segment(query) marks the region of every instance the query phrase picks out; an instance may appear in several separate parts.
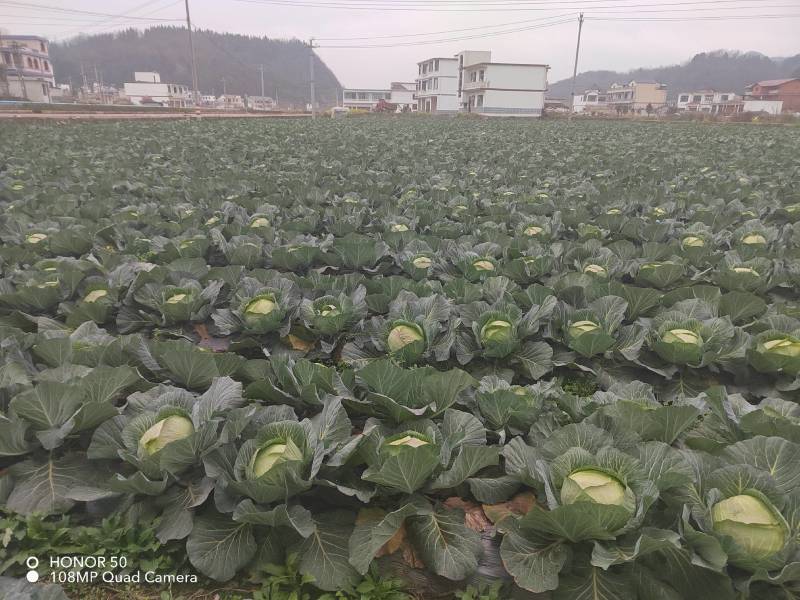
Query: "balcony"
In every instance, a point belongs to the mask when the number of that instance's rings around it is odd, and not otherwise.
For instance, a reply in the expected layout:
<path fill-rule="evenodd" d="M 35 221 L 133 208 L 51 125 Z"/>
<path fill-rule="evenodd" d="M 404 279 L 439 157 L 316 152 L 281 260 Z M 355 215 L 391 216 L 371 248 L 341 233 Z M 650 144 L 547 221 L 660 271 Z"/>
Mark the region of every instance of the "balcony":
<path fill-rule="evenodd" d="M 487 80 L 480 80 L 476 81 L 464 81 L 462 84 L 462 89 L 465 91 L 478 89 L 482 89 L 490 87 L 490 82 Z"/>

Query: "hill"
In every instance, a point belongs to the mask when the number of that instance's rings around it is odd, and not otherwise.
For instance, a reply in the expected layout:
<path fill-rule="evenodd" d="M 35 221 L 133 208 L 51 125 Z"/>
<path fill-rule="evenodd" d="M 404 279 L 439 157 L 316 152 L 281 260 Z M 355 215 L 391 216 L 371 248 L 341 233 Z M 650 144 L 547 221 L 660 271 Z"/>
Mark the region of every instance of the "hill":
<path fill-rule="evenodd" d="M 224 77 L 227 92 L 233 94 L 261 95 L 261 84 L 259 66 L 263 64 L 266 95 L 275 96 L 276 90 L 281 104 L 305 104 L 310 97 L 308 48 L 302 41 L 274 39 L 200 30 L 194 36 L 198 68 L 199 87 L 203 94 L 222 94 Z M 50 51 L 58 81 L 65 82 L 70 79 L 76 84 L 81 81 L 81 64 L 93 80 L 95 64 L 105 82 L 119 85 L 132 80 L 134 71 L 158 71 L 164 81 L 191 84 L 191 73 L 186 29 L 178 27 L 154 27 L 143 31 L 131 29 L 113 33 L 78 37 L 64 42 L 50 44 Z M 315 58 L 316 95 L 320 105 L 334 105 L 341 86 L 336 77 L 320 58 Z"/>
<path fill-rule="evenodd" d="M 576 93 L 595 88 L 605 89 L 613 83 L 623 83 L 633 80 L 654 80 L 667 85 L 669 99 L 673 100 L 679 92 L 711 88 L 723 91 L 743 92 L 745 86 L 760 80 L 800 76 L 800 54 L 787 58 L 773 59 L 756 52 L 743 53 L 726 51 L 716 51 L 696 55 L 685 64 L 651 68 L 641 68 L 623 73 L 614 71 L 588 71 L 579 74 L 576 79 Z M 550 84 L 548 93 L 549 97 L 566 98 L 570 96 L 571 79 L 566 79 Z"/>

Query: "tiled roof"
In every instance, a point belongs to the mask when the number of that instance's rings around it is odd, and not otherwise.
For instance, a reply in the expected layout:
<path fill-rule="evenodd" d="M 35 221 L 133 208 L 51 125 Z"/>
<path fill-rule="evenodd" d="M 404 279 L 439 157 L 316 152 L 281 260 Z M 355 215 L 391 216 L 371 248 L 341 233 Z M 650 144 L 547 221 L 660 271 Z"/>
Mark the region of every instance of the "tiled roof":
<path fill-rule="evenodd" d="M 770 87 L 779 86 L 792 81 L 798 80 L 798 78 L 789 78 L 785 79 L 767 80 L 757 82 L 757 85 L 764 87 Z"/>

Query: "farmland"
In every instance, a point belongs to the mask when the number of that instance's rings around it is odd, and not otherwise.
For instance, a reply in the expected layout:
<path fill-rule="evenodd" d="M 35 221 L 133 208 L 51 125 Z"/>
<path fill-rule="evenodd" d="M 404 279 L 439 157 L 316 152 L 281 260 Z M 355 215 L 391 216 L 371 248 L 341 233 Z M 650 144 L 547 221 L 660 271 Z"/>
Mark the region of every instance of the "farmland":
<path fill-rule="evenodd" d="M 27 556 L 94 555 L 127 557 L 111 569 L 117 583 L 136 573 L 196 575 L 204 586 L 237 585 L 271 598 L 390 600 L 423 597 L 496 598 L 653 600 L 800 598 L 800 292 L 800 129 L 793 127 L 594 122 L 550 122 L 364 118 L 344 120 L 0 124 L 0 534 L 0 585 L 21 590 L 19 598 L 62 598 L 62 591 L 25 584 Z M 41 565 L 42 581 L 76 583 L 65 576 Z"/>

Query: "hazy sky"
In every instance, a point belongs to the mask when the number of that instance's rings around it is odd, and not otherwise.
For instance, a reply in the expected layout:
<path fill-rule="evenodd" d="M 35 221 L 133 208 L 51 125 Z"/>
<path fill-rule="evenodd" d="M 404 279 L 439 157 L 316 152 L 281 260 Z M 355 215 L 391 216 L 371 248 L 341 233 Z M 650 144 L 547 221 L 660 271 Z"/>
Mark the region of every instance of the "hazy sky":
<path fill-rule="evenodd" d="M 579 70 L 603 69 L 624 70 L 637 67 L 668 65 L 688 60 L 695 53 L 717 49 L 754 50 L 773 56 L 786 56 L 800 53 L 800 0 L 588 0 L 559 2 L 555 0 L 385 0 L 277 0 L 268 4 L 260 0 L 190 0 L 194 27 L 279 38 L 321 38 L 320 45 L 381 44 L 459 37 L 483 33 L 481 29 L 419 37 L 356 41 L 321 41 L 325 38 L 402 35 L 499 25 L 489 31 L 527 27 L 565 15 L 565 19 L 584 8 L 588 20 L 584 23 Z M 547 63 L 551 66 L 550 82 L 571 76 L 577 30 L 577 15 L 568 23 L 480 39 L 441 42 L 420 46 L 363 49 L 319 48 L 318 52 L 346 87 L 386 87 L 390 81 L 414 81 L 417 62 L 433 56 L 449 56 L 463 49 L 491 50 L 495 61 Z M 6 31 L 62 38 L 82 33 L 106 32 L 135 24 L 146 27 L 148 19 L 179 19 L 185 17 L 183 0 L 0 0 L 0 28 Z M 795 15 L 776 19 L 754 19 L 687 21 L 600 21 L 591 17 L 622 17 L 654 18 L 720 15 Z M 56 8 L 142 17 L 141 22 L 51 10 Z M 336 9 L 318 4 L 353 5 L 359 3 L 370 10 Z M 440 8 L 438 12 L 407 10 L 410 5 Z M 375 10 L 376 4 L 405 10 Z M 440 10 L 470 7 L 470 11 Z M 318 6 L 296 6 L 301 3 Z"/>

